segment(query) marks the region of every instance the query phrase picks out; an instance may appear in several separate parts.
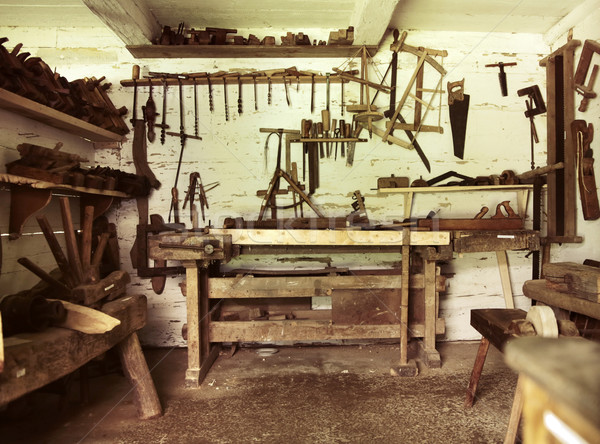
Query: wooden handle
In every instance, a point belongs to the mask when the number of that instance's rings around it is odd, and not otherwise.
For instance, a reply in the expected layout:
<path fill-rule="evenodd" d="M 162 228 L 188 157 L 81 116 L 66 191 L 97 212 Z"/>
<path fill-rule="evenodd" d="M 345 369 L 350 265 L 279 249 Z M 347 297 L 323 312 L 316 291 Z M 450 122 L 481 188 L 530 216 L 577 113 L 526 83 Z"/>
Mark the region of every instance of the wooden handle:
<path fill-rule="evenodd" d="M 66 297 L 71 294 L 71 290 L 61 282 L 57 280 L 51 276 L 42 269 L 28 259 L 29 258 L 22 257 L 17 260 L 17 262 L 29 270 L 54 288 L 61 292 L 64 292 Z"/>
<path fill-rule="evenodd" d="M 132 70 L 132 79 L 137 80 L 140 78 L 140 69 L 139 65 L 133 65 Z"/>
<path fill-rule="evenodd" d="M 84 215 L 82 223 L 81 232 L 81 238 L 80 253 L 82 262 L 82 266 L 85 272 L 88 270 L 91 264 L 92 235 L 92 227 L 94 216 L 94 206 L 86 206 L 84 210 Z"/>
<path fill-rule="evenodd" d="M 100 264 L 110 236 L 110 233 L 104 232 L 101 236 L 93 256 L 91 263 L 92 267 L 98 267 Z"/>
<path fill-rule="evenodd" d="M 73 270 L 71 268 L 67 258 L 64 253 L 55 235 L 53 230 L 45 216 L 39 214 L 36 218 L 51 251 L 67 285 L 71 287 L 75 287 L 77 283 L 75 282 Z"/>
<path fill-rule="evenodd" d="M 323 130 L 329 132 L 330 130 L 330 111 L 328 110 L 322 110 L 321 115 L 322 113 L 322 120 Z"/>

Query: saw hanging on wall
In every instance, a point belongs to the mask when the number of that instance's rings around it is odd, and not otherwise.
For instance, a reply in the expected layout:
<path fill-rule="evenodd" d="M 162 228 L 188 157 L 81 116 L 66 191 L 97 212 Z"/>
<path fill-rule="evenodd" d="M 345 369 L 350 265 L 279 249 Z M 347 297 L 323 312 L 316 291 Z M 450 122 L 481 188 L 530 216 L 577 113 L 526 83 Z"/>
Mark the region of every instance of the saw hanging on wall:
<path fill-rule="evenodd" d="M 451 82 L 447 82 L 448 96 L 448 102 L 450 119 L 454 151 L 454 155 L 463 160 L 464 153 L 466 130 L 468 112 L 469 106 L 470 96 L 464 93 L 464 77 L 461 81 Z"/>

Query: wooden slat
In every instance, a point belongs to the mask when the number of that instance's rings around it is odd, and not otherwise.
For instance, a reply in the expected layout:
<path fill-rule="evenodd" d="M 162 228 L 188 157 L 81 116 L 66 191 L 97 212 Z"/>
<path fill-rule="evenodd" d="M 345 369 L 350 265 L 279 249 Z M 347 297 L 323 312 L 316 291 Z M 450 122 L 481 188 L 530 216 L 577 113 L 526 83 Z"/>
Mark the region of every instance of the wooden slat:
<path fill-rule="evenodd" d="M 266 244 L 277 245 L 300 245 L 304 246 L 319 245 L 353 246 L 360 245 L 370 246 L 393 245 L 401 246 L 403 242 L 403 232 L 396 231 L 375 230 L 371 231 L 361 230 L 269 230 L 247 229 L 210 229 L 210 233 L 214 235 L 231 235 L 233 244 L 242 245 L 262 245 Z M 411 231 L 410 236 L 410 245 L 449 245 L 450 235 L 446 232 L 421 232 Z"/>
<path fill-rule="evenodd" d="M 360 47 L 349 45 L 322 45 L 318 46 L 310 45 L 283 46 L 279 45 L 270 46 L 245 45 L 134 45 L 126 47 L 135 58 L 256 58 L 326 58 L 335 57 L 348 58 L 354 56 Z M 377 51 L 377 46 L 368 46 L 369 53 L 373 56 Z"/>
<path fill-rule="evenodd" d="M 400 289 L 402 284 L 402 275 L 360 275 L 358 276 L 297 276 L 275 277 L 257 277 L 249 276 L 230 278 L 209 278 L 209 298 L 218 299 L 244 298 L 295 297 L 320 296 L 328 296 L 337 290 L 372 289 Z M 424 274 L 415 274 L 410 276 L 410 288 L 424 288 Z M 444 290 L 443 278 L 437 284 L 436 289 Z"/>
<path fill-rule="evenodd" d="M 398 324 L 384 325 L 335 325 L 328 321 L 306 320 L 288 320 L 284 321 L 233 321 L 211 322 L 209 328 L 210 342 L 263 342 L 286 341 L 317 341 L 341 339 L 395 339 L 400 337 L 400 330 Z M 409 333 L 414 337 L 422 337 L 425 327 L 421 324 L 410 324 Z M 435 329 L 442 335 L 445 327 L 443 320 L 439 320 Z"/>

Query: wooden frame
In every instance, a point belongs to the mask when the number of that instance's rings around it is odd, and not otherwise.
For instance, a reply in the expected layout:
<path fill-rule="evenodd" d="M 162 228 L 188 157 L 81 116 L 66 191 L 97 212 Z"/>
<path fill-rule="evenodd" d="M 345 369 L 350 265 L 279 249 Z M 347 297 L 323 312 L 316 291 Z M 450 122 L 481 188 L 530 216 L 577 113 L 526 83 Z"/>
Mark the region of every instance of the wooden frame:
<path fill-rule="evenodd" d="M 548 189 L 548 211 L 547 234 L 550 242 L 581 242 L 581 238 L 576 236 L 577 203 L 576 186 L 576 148 L 573 142 L 571 123 L 575 117 L 574 51 L 582 43 L 577 40 L 571 40 L 565 45 L 540 61 L 540 66 L 546 67 L 547 85 L 547 165 L 553 165 L 559 162 L 564 162 L 564 168 L 549 172 L 547 177 Z"/>

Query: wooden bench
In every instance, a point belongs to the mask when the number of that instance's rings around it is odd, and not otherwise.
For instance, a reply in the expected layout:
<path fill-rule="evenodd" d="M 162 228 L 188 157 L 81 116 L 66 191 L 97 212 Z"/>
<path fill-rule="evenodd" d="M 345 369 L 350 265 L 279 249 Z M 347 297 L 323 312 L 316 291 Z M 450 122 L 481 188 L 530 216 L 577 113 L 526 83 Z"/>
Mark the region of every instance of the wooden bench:
<path fill-rule="evenodd" d="M 86 334 L 63 328 L 49 328 L 39 333 L 24 333 L 4 338 L 4 367 L 0 374 L 0 407 L 5 404 L 73 372 L 94 358 L 114 347 L 117 348 L 125 374 L 131 383 L 138 415 L 142 420 L 162 416 L 162 409 L 137 336 L 137 331 L 145 325 L 147 309 L 146 297 L 142 295 L 128 295 L 105 304 L 101 311 L 120 320 L 121 324 L 105 334 Z"/>
<path fill-rule="evenodd" d="M 476 395 L 477 385 L 483 369 L 490 343 L 502 352 L 507 342 L 516 337 L 507 331 L 513 321 L 525 319 L 527 314 L 526 312 L 520 309 L 477 309 L 471 311 L 471 326 L 477 330 L 482 336 L 471 375 L 466 395 L 464 406 L 468 408 L 472 407 Z"/>

